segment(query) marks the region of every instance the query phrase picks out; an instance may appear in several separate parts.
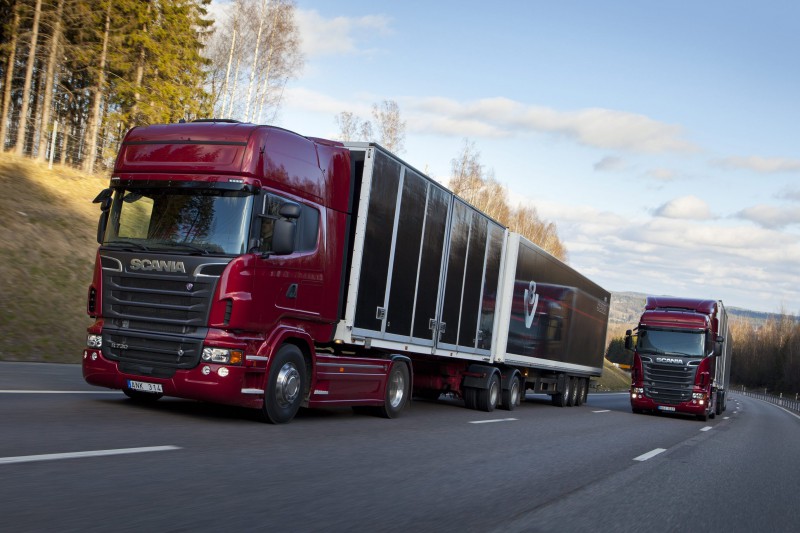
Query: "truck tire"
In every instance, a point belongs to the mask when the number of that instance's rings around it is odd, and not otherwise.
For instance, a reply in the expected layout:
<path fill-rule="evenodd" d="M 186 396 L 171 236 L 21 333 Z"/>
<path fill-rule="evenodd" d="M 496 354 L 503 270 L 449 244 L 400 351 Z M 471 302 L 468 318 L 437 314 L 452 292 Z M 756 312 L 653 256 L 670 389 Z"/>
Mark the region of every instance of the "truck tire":
<path fill-rule="evenodd" d="M 583 404 L 584 392 L 584 379 L 580 378 L 575 378 L 575 406 L 580 406 Z"/>
<path fill-rule="evenodd" d="M 263 409 L 262 407 L 264 421 L 274 424 L 288 423 L 294 418 L 302 402 L 306 384 L 306 370 L 305 361 L 299 347 L 289 344 L 284 344 L 278 351 L 274 357 L 267 380 Z"/>
<path fill-rule="evenodd" d="M 571 407 L 576 405 L 577 393 L 577 378 L 568 378 L 569 384 L 569 392 L 567 396 L 567 406 Z"/>
<path fill-rule="evenodd" d="M 501 406 L 504 410 L 512 411 L 520 403 L 521 389 L 520 381 L 518 378 L 514 377 L 509 384 L 509 389 L 503 390 Z"/>
<path fill-rule="evenodd" d="M 384 404 L 379 407 L 379 412 L 382 417 L 389 419 L 398 417 L 407 405 L 410 397 L 410 376 L 407 364 L 396 362 L 393 366 L 388 377 L 386 387 Z"/>
<path fill-rule="evenodd" d="M 492 412 L 499 403 L 501 391 L 501 384 L 499 375 L 495 372 L 490 378 L 487 388 L 483 389 L 477 389 L 477 409 L 486 412 Z"/>
<path fill-rule="evenodd" d="M 463 398 L 467 409 L 477 409 L 477 389 L 470 387 L 465 387 L 462 391 Z"/>
<path fill-rule="evenodd" d="M 590 382 L 590 378 L 584 378 L 583 400 L 582 403 L 586 403 L 588 402 L 588 398 Z"/>
<path fill-rule="evenodd" d="M 559 407 L 565 407 L 569 404 L 567 402 L 571 392 L 572 387 L 572 383 L 570 378 L 566 378 L 564 381 L 564 391 L 552 395 L 551 400 L 552 404 Z"/>

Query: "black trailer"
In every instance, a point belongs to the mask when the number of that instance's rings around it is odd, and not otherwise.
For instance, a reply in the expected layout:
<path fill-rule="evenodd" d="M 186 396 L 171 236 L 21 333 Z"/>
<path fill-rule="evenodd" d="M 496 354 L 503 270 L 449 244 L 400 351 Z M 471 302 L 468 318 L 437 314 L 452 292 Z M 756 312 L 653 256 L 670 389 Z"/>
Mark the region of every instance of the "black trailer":
<path fill-rule="evenodd" d="M 365 350 L 407 354 L 413 359 L 415 390 L 430 398 L 447 391 L 464 398 L 468 406 L 493 409 L 498 403 L 510 409 L 518 404 L 526 388 L 554 395 L 554 401 L 563 405 L 579 404 L 588 392 L 589 377 L 601 375 L 608 315 L 609 293 L 552 256 L 455 196 L 452 192 L 374 143 L 347 143 L 351 156 L 353 204 L 341 317 L 336 334 L 337 344 Z"/>

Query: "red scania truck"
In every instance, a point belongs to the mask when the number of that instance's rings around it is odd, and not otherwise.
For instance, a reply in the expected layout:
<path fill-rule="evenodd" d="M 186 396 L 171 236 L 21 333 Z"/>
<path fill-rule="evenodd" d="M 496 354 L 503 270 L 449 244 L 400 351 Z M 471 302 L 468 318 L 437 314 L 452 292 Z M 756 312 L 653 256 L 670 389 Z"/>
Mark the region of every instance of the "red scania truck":
<path fill-rule="evenodd" d="M 729 383 L 732 344 L 726 311 L 721 301 L 664 297 L 648 297 L 635 334 L 630 329 L 626 333 L 626 348 L 634 350 L 630 396 L 633 413 L 653 411 L 691 414 L 704 421 L 725 410 Z"/>
<path fill-rule="evenodd" d="M 601 375 L 608 314 L 609 293 L 520 236 L 514 234 L 375 143 L 343 143 L 301 136 L 281 128 L 225 121 L 205 121 L 134 128 L 124 137 L 109 186 L 95 198 L 101 209 L 97 235 L 100 244 L 88 297 L 88 314 L 94 318 L 83 355 L 83 374 L 88 383 L 120 390 L 133 399 L 147 402 L 165 395 L 260 409 L 266 422 L 289 422 L 300 407 L 364 406 L 390 418 L 399 415 L 413 394 L 431 399 L 448 392 L 473 409 L 515 408 L 528 390 L 549 394 L 558 406 L 585 402 L 590 377 Z"/>

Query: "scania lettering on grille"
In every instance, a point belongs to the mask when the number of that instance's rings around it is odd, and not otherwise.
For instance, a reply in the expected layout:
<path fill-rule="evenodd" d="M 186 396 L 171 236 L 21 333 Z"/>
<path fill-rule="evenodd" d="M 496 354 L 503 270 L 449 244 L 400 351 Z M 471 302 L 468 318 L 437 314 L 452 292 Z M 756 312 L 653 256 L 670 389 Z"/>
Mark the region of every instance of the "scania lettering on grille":
<path fill-rule="evenodd" d="M 155 271 L 162 271 L 176 273 L 186 273 L 184 262 L 171 260 L 170 261 L 153 259 L 143 259 L 133 258 L 130 262 L 130 270 Z"/>
<path fill-rule="evenodd" d="M 672 358 L 665 358 L 659 357 L 655 360 L 660 363 L 666 363 L 683 364 L 683 360 L 682 359 Z"/>

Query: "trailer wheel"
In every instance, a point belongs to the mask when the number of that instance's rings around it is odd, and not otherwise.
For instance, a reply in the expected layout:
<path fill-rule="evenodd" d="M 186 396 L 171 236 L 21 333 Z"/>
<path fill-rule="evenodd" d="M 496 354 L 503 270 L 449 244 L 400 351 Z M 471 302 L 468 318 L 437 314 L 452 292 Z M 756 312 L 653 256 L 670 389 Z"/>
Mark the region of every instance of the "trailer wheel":
<path fill-rule="evenodd" d="M 583 403 L 587 403 L 588 401 L 588 396 L 590 383 L 590 379 L 585 377 L 584 381 L 583 398 Z"/>
<path fill-rule="evenodd" d="M 263 406 L 263 416 L 266 422 L 275 424 L 286 423 L 292 420 L 298 411 L 303 398 L 306 382 L 306 368 L 303 356 L 299 348 L 290 344 L 285 344 L 277 352 L 270 368 Z"/>
<path fill-rule="evenodd" d="M 569 382 L 569 392 L 567 396 L 567 406 L 571 407 L 577 405 L 577 392 L 578 394 L 577 378 L 568 378 Z"/>
<path fill-rule="evenodd" d="M 491 412 L 495 409 L 499 402 L 501 389 L 500 376 L 496 373 L 491 376 L 488 385 L 488 387 L 484 389 L 477 389 L 477 409 L 486 412 Z"/>
<path fill-rule="evenodd" d="M 389 374 L 386 386 L 385 399 L 384 404 L 378 408 L 381 416 L 389 419 L 398 417 L 404 408 L 407 406 L 410 395 L 410 384 L 409 371 L 406 364 L 398 362 L 394 364 Z"/>
<path fill-rule="evenodd" d="M 521 394 L 520 392 L 521 388 L 519 379 L 514 377 L 509 385 L 509 388 L 503 391 L 501 404 L 503 409 L 510 411 L 514 410 L 518 404 L 519 406 Z"/>
<path fill-rule="evenodd" d="M 574 406 L 580 406 L 583 404 L 584 392 L 584 380 L 581 378 L 575 378 L 575 401 Z"/>
<path fill-rule="evenodd" d="M 551 400 L 552 404 L 559 407 L 566 407 L 568 404 L 568 397 L 570 396 L 572 387 L 572 380 L 567 377 L 564 381 L 564 387 L 565 387 L 563 391 L 552 395 Z"/>

